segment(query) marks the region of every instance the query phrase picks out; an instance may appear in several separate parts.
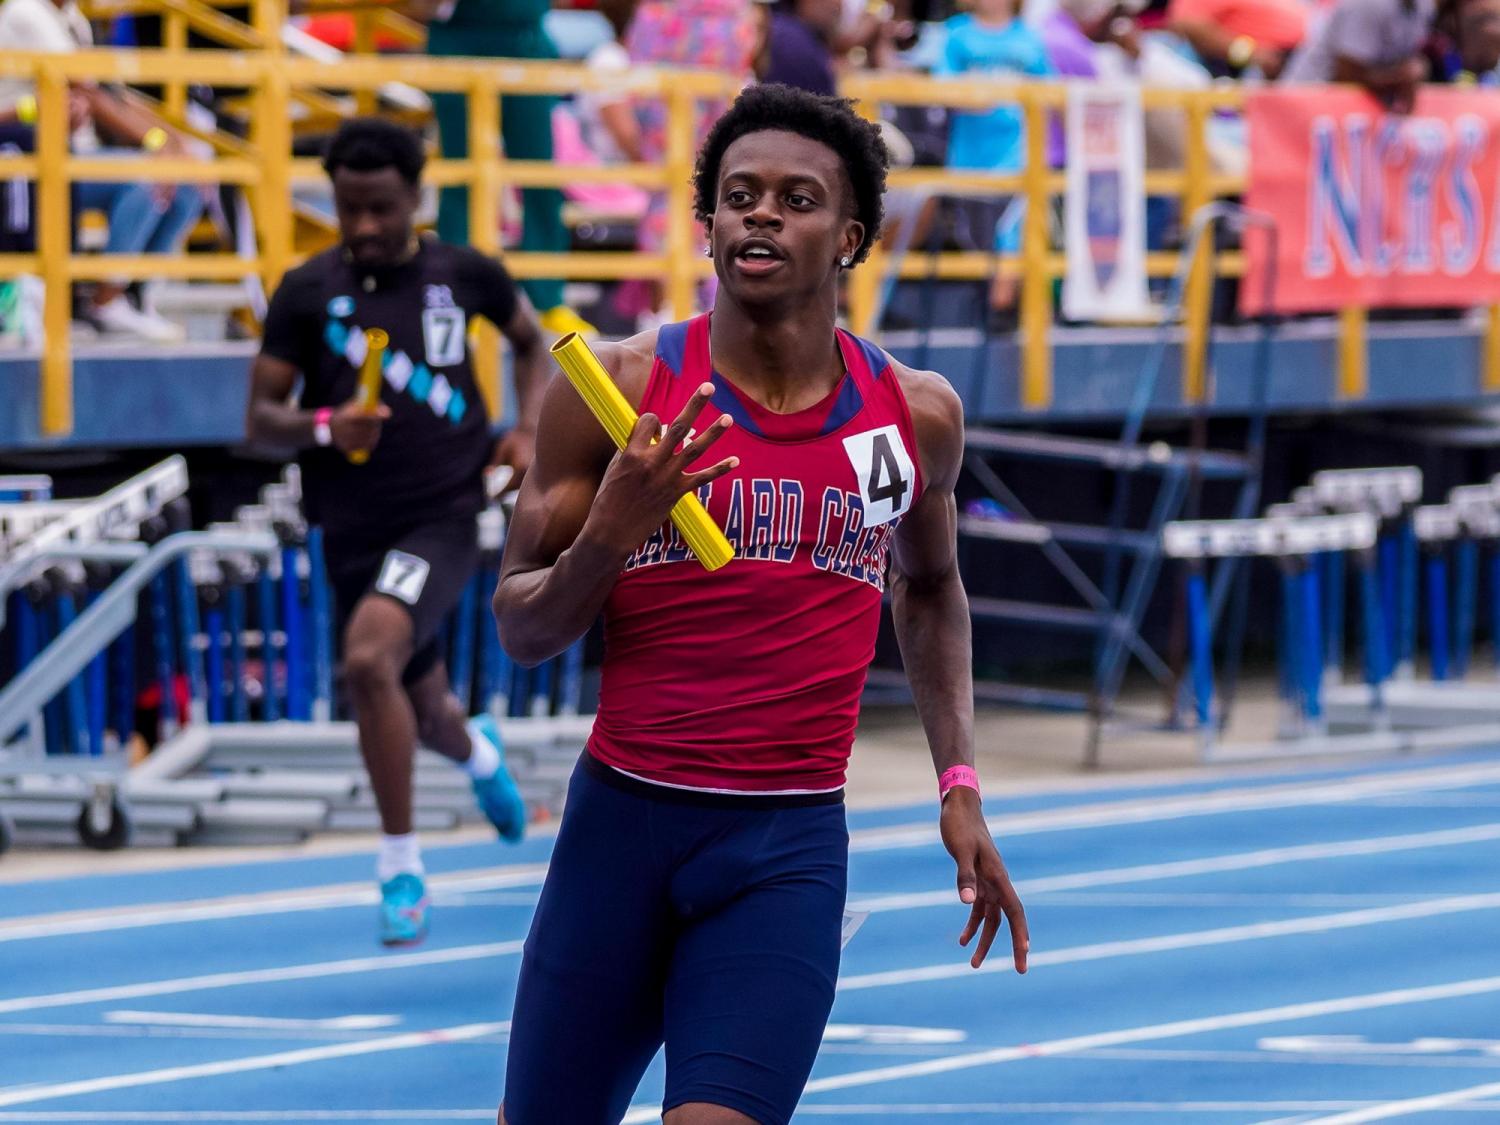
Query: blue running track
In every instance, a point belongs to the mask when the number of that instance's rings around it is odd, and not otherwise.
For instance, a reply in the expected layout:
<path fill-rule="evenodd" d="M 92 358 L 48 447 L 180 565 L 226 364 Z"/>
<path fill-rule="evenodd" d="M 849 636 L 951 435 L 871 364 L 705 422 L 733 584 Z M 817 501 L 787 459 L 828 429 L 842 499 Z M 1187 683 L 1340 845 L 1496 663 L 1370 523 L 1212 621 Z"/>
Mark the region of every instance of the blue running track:
<path fill-rule="evenodd" d="M 1469 753 L 1327 769 L 1059 785 L 985 803 L 1032 922 L 1032 971 L 1022 979 L 1009 970 L 1003 936 L 984 971 L 972 971 L 955 938 L 964 920 L 931 803 L 852 813 L 851 907 L 873 912 L 848 948 L 832 1023 L 797 1120 L 809 1123 L 1212 1123 L 1216 1125 L 1500 1122 L 1500 755 Z M 380 951 L 368 855 L 321 857 L 70 879 L 0 883 L 0 1122 L 131 1122 L 493 1122 L 520 949 L 549 850 L 546 837 L 509 849 L 496 844 L 429 848 L 435 903 L 432 938 L 417 950 Z M 659 1059 L 626 1122 L 654 1122 L 662 1079 Z M 599 956 L 609 957 L 610 918 L 598 918 Z"/>

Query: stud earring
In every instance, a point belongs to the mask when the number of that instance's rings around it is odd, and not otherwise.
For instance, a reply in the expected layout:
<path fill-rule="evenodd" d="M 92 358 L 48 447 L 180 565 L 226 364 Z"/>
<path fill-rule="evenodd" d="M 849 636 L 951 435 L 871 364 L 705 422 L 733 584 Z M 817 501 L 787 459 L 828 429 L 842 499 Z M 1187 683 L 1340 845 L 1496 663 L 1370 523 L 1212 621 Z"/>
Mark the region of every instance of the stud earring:
<path fill-rule="evenodd" d="M 839 261 L 841 268 L 848 269 L 851 264 L 851 258 L 848 256 L 844 256 Z"/>
<path fill-rule="evenodd" d="M 712 257 L 713 251 L 711 244 L 704 247 L 704 257 Z"/>

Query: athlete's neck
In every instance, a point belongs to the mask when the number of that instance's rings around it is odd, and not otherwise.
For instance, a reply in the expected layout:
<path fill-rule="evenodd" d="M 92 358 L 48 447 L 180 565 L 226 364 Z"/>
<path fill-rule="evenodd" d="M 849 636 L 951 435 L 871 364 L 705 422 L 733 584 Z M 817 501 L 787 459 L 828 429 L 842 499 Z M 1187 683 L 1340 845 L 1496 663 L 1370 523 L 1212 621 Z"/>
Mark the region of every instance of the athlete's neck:
<path fill-rule="evenodd" d="M 773 318 L 752 316 L 721 292 L 710 321 L 710 352 L 714 369 L 757 403 L 777 413 L 794 413 L 816 404 L 833 391 L 845 372 L 837 342 L 833 301 L 812 301 L 802 308 Z"/>

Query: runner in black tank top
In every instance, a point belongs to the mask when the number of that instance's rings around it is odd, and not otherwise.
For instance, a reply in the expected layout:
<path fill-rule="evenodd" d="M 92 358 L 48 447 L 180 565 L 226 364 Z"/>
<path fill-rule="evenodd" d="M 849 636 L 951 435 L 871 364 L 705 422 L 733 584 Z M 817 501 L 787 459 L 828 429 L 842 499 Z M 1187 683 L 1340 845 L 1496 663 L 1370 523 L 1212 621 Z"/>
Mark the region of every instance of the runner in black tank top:
<path fill-rule="evenodd" d="M 345 678 L 384 831 L 377 869 L 382 888 L 381 938 L 387 945 L 415 942 L 426 933 L 427 905 L 420 854 L 412 827 L 412 762 L 417 739 L 469 769 L 480 805 L 505 839 L 518 840 L 524 831 L 525 807 L 505 768 L 498 730 L 487 717 L 469 721 L 451 692 L 439 650 L 438 631 L 477 565 L 476 516 L 484 504 L 483 473 L 495 447 L 484 401 L 474 378 L 467 333 L 469 317 L 482 316 L 502 329 L 513 349 L 520 421 L 499 445 L 498 456 L 522 475 L 529 465 L 546 355 L 534 312 L 501 265 L 473 250 L 416 237 L 413 227 L 423 158 L 419 139 L 399 126 L 372 119 L 345 123 L 324 160 L 334 188 L 342 242 L 288 273 L 270 303 L 261 353 L 253 368 L 248 437 L 299 452 L 308 518 L 323 527 Z M 389 335 L 378 414 L 365 414 L 353 403 L 367 328 L 381 328 Z M 363 464 L 350 459 L 355 451 L 369 452 Z M 300 401 L 289 401 L 300 378 Z"/>

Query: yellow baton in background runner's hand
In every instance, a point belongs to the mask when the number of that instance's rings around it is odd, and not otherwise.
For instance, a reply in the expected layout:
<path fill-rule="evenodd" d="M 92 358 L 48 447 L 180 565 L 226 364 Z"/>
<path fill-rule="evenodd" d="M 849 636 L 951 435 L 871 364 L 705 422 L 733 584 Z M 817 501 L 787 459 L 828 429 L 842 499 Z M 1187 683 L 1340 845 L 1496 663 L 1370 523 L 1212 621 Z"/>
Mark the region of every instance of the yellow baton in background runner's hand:
<path fill-rule="evenodd" d="M 584 339 L 576 333 L 569 333 L 552 346 L 551 350 L 565 374 L 616 445 L 623 450 L 638 419 L 637 415 Z M 734 557 L 734 549 L 721 530 L 713 521 L 695 494 L 689 493 L 680 498 L 672 508 L 671 519 L 704 567 L 711 571 L 719 569 Z"/>
<path fill-rule="evenodd" d="M 389 342 L 388 333 L 378 328 L 365 329 L 366 353 L 361 367 L 356 394 L 356 403 L 367 413 L 375 413 L 378 408 L 383 377 L 383 357 Z M 350 462 L 357 465 L 365 464 L 370 458 L 370 450 L 356 450 L 347 455 Z"/>

